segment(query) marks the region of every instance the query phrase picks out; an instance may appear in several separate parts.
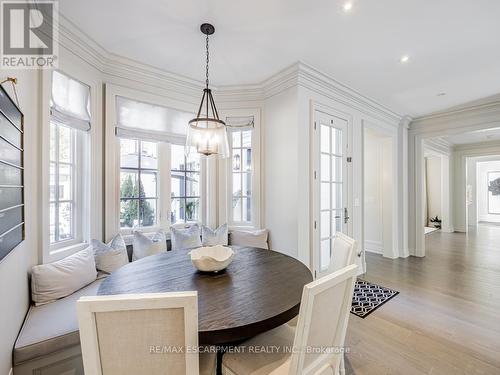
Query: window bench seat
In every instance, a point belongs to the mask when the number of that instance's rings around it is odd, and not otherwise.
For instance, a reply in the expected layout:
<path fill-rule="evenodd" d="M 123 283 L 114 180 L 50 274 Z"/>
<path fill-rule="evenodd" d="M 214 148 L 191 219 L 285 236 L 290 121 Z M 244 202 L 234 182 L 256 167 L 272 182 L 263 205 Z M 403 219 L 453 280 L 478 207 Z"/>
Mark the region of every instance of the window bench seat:
<path fill-rule="evenodd" d="M 31 375 L 35 374 L 48 375 L 68 374 L 83 375 L 83 367 L 80 348 L 79 329 L 76 308 L 76 302 L 82 296 L 96 295 L 99 287 L 103 279 L 98 279 L 89 285 L 66 297 L 51 303 L 39 306 L 31 306 L 29 310 L 13 350 L 13 375 Z"/>

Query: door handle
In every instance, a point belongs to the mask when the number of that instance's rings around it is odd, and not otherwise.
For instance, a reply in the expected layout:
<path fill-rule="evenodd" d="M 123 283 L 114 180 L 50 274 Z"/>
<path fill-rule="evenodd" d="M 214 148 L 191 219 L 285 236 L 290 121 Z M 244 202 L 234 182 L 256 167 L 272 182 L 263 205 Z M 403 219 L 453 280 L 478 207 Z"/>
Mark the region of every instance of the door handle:
<path fill-rule="evenodd" d="M 347 207 L 345 208 L 344 209 L 344 223 L 347 224 L 350 218 L 348 215 L 348 211 Z"/>

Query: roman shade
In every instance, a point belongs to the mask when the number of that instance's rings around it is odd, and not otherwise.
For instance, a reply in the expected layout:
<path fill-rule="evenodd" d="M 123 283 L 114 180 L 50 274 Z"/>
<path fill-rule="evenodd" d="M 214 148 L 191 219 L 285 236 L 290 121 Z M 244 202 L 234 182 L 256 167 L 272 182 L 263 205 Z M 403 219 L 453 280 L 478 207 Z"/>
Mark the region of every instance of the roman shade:
<path fill-rule="evenodd" d="M 244 130 L 251 129 L 254 127 L 254 116 L 235 116 L 231 117 L 227 117 L 226 120 L 226 124 L 228 127 L 240 130 Z"/>
<path fill-rule="evenodd" d="M 54 71 L 52 79 L 51 108 L 51 121 L 61 125 L 68 126 L 80 130 L 89 131 L 91 127 L 89 106 L 90 96 L 90 87 L 76 80 L 69 77 L 58 71 Z"/>
<path fill-rule="evenodd" d="M 187 125 L 193 114 L 153 104 L 142 102 L 119 96 L 116 96 L 116 105 L 117 123 L 115 132 L 118 137 L 147 140 L 156 142 L 160 141 L 165 142 L 178 143 L 184 143 L 187 130 Z"/>

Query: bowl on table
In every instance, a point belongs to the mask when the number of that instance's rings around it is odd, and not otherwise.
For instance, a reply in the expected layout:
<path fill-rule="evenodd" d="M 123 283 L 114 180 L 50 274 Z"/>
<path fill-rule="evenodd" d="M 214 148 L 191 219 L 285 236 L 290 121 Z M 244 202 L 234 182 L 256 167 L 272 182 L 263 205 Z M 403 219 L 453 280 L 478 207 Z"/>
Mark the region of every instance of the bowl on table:
<path fill-rule="evenodd" d="M 228 267 L 232 261 L 234 256 L 234 252 L 231 248 L 218 245 L 217 246 L 203 247 L 198 248 L 190 251 L 189 254 L 191 258 L 192 263 L 199 271 L 206 272 L 216 272 L 221 271 Z"/>

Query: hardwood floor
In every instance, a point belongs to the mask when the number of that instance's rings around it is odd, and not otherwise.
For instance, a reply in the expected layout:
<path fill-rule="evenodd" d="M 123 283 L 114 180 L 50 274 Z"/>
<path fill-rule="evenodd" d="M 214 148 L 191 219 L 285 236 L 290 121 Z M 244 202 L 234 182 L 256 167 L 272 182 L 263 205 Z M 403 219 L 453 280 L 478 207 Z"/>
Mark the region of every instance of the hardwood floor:
<path fill-rule="evenodd" d="M 467 234 L 434 232 L 426 236 L 426 257 L 391 260 L 375 254 L 367 254 L 367 273 L 365 279 L 397 290 L 401 293 L 363 320 L 351 314 L 347 336 L 346 345 L 350 350 L 346 357 L 346 374 L 364 375 L 393 374 L 415 375 L 426 374 L 440 375 L 483 374 L 500 375 L 500 227 L 480 225 L 476 232 Z"/>

